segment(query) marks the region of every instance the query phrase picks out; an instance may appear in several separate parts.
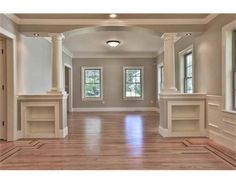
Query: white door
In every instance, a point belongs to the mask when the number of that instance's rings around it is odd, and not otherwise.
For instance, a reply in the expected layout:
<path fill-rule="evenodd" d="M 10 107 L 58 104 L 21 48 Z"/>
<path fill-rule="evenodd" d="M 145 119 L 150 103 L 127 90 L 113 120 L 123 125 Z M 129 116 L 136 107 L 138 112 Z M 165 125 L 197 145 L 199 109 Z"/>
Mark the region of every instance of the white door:
<path fill-rule="evenodd" d="M 0 40 L 0 139 L 6 139 L 6 96 L 5 89 L 6 91 L 5 80 L 6 82 L 5 73 L 6 69 L 4 53 L 5 52 L 4 48 L 4 44 L 3 40 Z"/>

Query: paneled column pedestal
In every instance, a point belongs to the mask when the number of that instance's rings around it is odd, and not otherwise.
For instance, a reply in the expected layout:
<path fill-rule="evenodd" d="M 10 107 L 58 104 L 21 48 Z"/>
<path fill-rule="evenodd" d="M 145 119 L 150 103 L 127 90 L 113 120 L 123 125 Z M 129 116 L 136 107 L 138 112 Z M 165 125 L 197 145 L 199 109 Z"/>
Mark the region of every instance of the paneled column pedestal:
<path fill-rule="evenodd" d="M 18 127 L 18 138 L 64 138 L 68 134 L 67 119 L 67 100 L 68 94 L 28 94 L 24 95 L 18 95 L 18 106 L 20 114 L 19 122 Z"/>
<path fill-rule="evenodd" d="M 179 93 L 175 94 L 161 94 L 160 99 L 160 114 L 161 114 L 160 118 L 159 133 L 164 137 L 187 137 L 202 136 L 206 136 L 205 121 L 205 94 L 182 94 Z"/>

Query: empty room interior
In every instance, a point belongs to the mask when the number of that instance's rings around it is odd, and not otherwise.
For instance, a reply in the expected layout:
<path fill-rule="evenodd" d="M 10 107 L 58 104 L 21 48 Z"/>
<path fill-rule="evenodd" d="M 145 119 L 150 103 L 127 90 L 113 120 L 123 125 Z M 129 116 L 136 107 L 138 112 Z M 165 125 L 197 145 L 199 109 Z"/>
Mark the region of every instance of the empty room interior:
<path fill-rule="evenodd" d="M 236 14 L 97 14 L 18 14 L 0 14 L 0 128 L 0 170 L 48 169 L 101 170 L 109 169 L 118 170 L 142 170 L 193 169 L 236 170 Z"/>

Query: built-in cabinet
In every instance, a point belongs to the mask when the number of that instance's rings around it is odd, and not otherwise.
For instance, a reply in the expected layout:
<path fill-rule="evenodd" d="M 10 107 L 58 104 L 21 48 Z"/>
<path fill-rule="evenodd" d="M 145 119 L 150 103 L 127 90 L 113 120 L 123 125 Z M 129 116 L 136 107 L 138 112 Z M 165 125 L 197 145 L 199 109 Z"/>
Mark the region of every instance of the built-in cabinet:
<path fill-rule="evenodd" d="M 206 136 L 205 115 L 205 94 L 196 94 L 172 93 L 167 94 L 161 94 L 160 119 L 159 133 L 164 137 L 185 137 L 202 136 Z"/>
<path fill-rule="evenodd" d="M 58 137 L 59 125 L 59 118 L 58 120 L 59 114 L 59 103 L 57 102 L 22 102 L 21 105 L 21 115 L 22 113 L 21 119 L 21 123 L 22 121 L 24 126 L 23 129 L 23 133 L 25 138 L 40 138 L 49 137 L 54 138 Z"/>
<path fill-rule="evenodd" d="M 204 112 L 205 106 L 204 101 L 168 101 L 168 128 L 172 136 L 194 136 L 205 135 L 205 133 L 204 128 L 205 130 Z"/>
<path fill-rule="evenodd" d="M 67 94 L 39 94 L 37 95 L 22 95 L 18 97 L 19 102 L 20 106 L 20 117 L 21 130 L 19 130 L 20 134 L 20 138 L 61 138 L 65 137 L 68 133 L 67 122 L 67 111 L 66 106 Z"/>

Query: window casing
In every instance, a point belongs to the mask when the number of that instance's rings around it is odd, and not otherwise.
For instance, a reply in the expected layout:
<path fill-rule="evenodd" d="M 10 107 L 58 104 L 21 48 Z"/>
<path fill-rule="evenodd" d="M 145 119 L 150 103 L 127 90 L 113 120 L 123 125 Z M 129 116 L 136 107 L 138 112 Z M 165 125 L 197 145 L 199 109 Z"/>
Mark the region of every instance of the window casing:
<path fill-rule="evenodd" d="M 138 100 L 142 100 L 144 97 L 143 86 L 144 82 L 143 78 L 144 74 L 143 67 L 124 67 L 123 70 L 123 98 L 125 99 Z"/>
<path fill-rule="evenodd" d="M 162 66 L 164 65 L 160 66 L 160 89 L 164 88 L 163 87 L 164 79 L 164 66 Z"/>
<path fill-rule="evenodd" d="M 233 78 L 233 94 L 234 104 L 234 108 L 232 109 L 236 110 L 236 65 L 235 67 L 236 64 L 234 64 Z"/>
<path fill-rule="evenodd" d="M 158 87 L 157 94 L 157 99 L 160 99 L 160 93 L 162 88 L 163 90 L 164 76 L 164 68 L 163 63 L 159 63 L 157 66 L 157 72 L 158 78 L 157 82 L 158 80 L 157 87 Z"/>
<path fill-rule="evenodd" d="M 103 76 L 103 72 L 101 67 L 82 67 L 82 99 L 85 100 L 102 100 L 103 98 L 103 86 L 102 84 L 103 80 L 102 74 Z"/>
<path fill-rule="evenodd" d="M 232 47 L 232 92 L 233 106 L 233 110 L 236 110 L 236 31 L 233 31 L 232 42 L 233 40 Z"/>
<path fill-rule="evenodd" d="M 193 93 L 193 65 L 192 56 L 192 52 L 190 52 L 184 55 L 184 93 Z"/>

